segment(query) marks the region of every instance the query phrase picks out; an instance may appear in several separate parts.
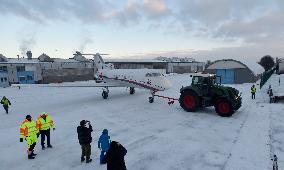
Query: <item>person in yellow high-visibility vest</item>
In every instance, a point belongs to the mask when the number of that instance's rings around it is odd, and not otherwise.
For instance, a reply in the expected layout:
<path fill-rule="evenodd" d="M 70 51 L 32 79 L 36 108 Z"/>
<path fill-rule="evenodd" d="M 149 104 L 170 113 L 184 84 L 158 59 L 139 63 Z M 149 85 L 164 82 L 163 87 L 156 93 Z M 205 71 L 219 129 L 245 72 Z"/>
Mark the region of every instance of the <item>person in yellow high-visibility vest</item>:
<path fill-rule="evenodd" d="M 28 150 L 27 151 L 28 155 L 28 159 L 34 159 L 36 155 L 34 152 L 34 150 L 38 136 L 39 136 L 39 131 L 36 127 L 36 123 L 33 121 L 31 116 L 29 115 L 27 115 L 25 120 L 22 123 L 20 127 L 20 142 L 23 142 L 23 139 L 25 139 L 28 146 Z"/>
<path fill-rule="evenodd" d="M 0 103 L 2 104 L 4 109 L 5 109 L 6 113 L 7 115 L 8 113 L 9 104 L 10 106 L 11 104 L 10 102 L 9 99 L 4 96 L 3 97 Z"/>
<path fill-rule="evenodd" d="M 255 85 L 254 84 L 251 88 L 252 99 L 255 99 L 256 89 Z"/>
<path fill-rule="evenodd" d="M 51 116 L 44 112 L 43 112 L 37 120 L 37 128 L 39 129 L 41 136 L 41 143 L 43 151 L 45 148 L 45 135 L 47 138 L 47 146 L 48 148 L 52 148 L 52 145 L 50 143 L 50 129 L 51 127 L 54 131 L 55 130 L 55 126 L 53 121 L 51 117 Z"/>

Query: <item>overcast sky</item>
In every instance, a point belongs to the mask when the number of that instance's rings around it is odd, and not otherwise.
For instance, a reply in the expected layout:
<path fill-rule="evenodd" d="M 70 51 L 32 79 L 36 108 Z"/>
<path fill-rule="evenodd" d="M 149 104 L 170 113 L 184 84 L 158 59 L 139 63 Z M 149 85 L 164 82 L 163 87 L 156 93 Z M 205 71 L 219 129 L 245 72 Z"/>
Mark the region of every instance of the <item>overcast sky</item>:
<path fill-rule="evenodd" d="M 23 55 L 26 50 L 32 50 L 34 56 L 38 56 L 43 52 L 53 57 L 70 58 L 75 50 L 91 53 L 99 52 L 104 53 L 109 53 L 112 58 L 137 57 L 137 58 L 163 56 L 193 57 L 198 60 L 203 60 L 221 58 L 247 58 L 251 60 L 256 60 L 267 54 L 274 56 L 284 56 L 284 0 L 0 0 L 0 52 L 8 57 L 14 57 L 18 54 Z"/>

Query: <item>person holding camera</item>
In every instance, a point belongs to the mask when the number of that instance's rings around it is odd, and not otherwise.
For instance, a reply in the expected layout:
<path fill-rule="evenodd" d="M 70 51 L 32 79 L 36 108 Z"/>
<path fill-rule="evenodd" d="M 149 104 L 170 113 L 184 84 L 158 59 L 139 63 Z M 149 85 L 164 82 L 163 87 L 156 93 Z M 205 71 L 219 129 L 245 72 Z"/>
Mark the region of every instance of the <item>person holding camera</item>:
<path fill-rule="evenodd" d="M 84 162 L 86 160 L 86 163 L 90 163 L 92 160 L 91 158 L 90 160 L 91 150 L 91 145 L 92 139 L 91 132 L 93 131 L 90 122 L 91 121 L 83 120 L 80 122 L 80 126 L 77 127 L 77 130 L 79 142 L 81 146 L 82 151 L 81 158 L 81 162 Z M 86 159 L 85 158 L 86 156 Z"/>

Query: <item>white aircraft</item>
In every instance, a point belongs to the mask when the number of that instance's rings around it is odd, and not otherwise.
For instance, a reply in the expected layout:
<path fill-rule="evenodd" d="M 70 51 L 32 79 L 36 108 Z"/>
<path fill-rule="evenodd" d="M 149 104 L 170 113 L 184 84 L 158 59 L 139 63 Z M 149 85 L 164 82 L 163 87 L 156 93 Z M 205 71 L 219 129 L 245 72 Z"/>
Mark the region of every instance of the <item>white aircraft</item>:
<path fill-rule="evenodd" d="M 96 81 L 96 84 L 74 85 L 48 85 L 54 87 L 103 87 L 102 98 L 107 99 L 109 95 L 109 87 L 129 87 L 130 94 L 135 94 L 135 88 L 148 89 L 151 93 L 152 97 L 149 97 L 149 101 L 151 104 L 154 100 L 155 93 L 159 91 L 163 91 L 169 89 L 172 85 L 171 83 L 165 76 L 154 69 L 114 69 L 113 64 L 105 64 L 101 56 L 106 54 L 98 54 L 100 53 L 92 54 L 82 54 L 77 51 L 75 55 L 84 56 L 89 55 L 93 56 L 93 60 L 95 68 L 94 73 L 95 73 L 94 77 Z"/>

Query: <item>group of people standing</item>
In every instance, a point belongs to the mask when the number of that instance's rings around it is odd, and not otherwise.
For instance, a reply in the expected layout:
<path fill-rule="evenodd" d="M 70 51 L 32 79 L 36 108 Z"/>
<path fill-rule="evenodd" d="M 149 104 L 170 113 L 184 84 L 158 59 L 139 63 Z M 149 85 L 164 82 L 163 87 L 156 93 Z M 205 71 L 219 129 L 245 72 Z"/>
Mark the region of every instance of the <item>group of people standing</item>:
<path fill-rule="evenodd" d="M 20 126 L 20 142 L 26 141 L 28 147 L 27 151 L 28 155 L 28 159 L 34 159 L 37 154 L 34 153 L 34 148 L 35 148 L 38 137 L 41 136 L 41 142 L 42 150 L 46 149 L 45 148 L 45 135 L 47 138 L 47 147 L 52 149 L 52 145 L 50 143 L 50 131 L 51 127 L 54 131 L 55 130 L 55 126 L 51 116 L 44 112 L 42 113 L 41 113 L 39 118 L 35 122 L 30 115 L 27 115 L 25 119 Z"/>
<path fill-rule="evenodd" d="M 20 142 L 26 141 L 27 149 L 28 159 L 35 159 L 37 154 L 34 152 L 37 140 L 41 135 L 41 146 L 43 151 L 47 148 L 52 148 L 50 141 L 50 133 L 51 129 L 55 130 L 55 124 L 50 115 L 43 111 L 38 118 L 34 121 L 31 115 L 27 115 L 23 121 L 20 126 Z M 101 151 L 100 156 L 100 164 L 107 164 L 107 170 L 126 170 L 125 162 L 124 157 L 128 151 L 118 142 L 110 140 L 110 136 L 108 134 L 108 130 L 104 129 L 98 141 L 98 147 Z M 82 151 L 81 156 L 81 162 L 87 161 L 85 162 L 88 163 L 92 162 L 91 155 L 92 132 L 93 130 L 89 120 L 82 120 L 77 128 L 78 139 L 81 146 Z M 8 115 L 8 110 L 11 103 L 7 97 L 3 96 L 0 103 L 2 104 L 5 111 Z M 47 145 L 45 145 L 45 137 L 47 140 Z"/>
<path fill-rule="evenodd" d="M 126 155 L 127 151 L 119 142 L 113 141 L 110 140 L 110 136 L 108 134 L 108 130 L 104 129 L 98 141 L 98 147 L 101 151 L 100 158 L 100 164 L 107 164 L 107 169 L 110 170 L 126 170 L 126 169 L 124 158 L 125 154 Z M 90 163 L 92 161 L 91 156 L 91 149 L 92 137 L 91 133 L 93 130 L 90 121 L 84 120 L 82 120 L 77 128 L 78 138 L 82 151 L 81 158 L 81 162 L 84 162 L 86 159 L 86 163 Z"/>

